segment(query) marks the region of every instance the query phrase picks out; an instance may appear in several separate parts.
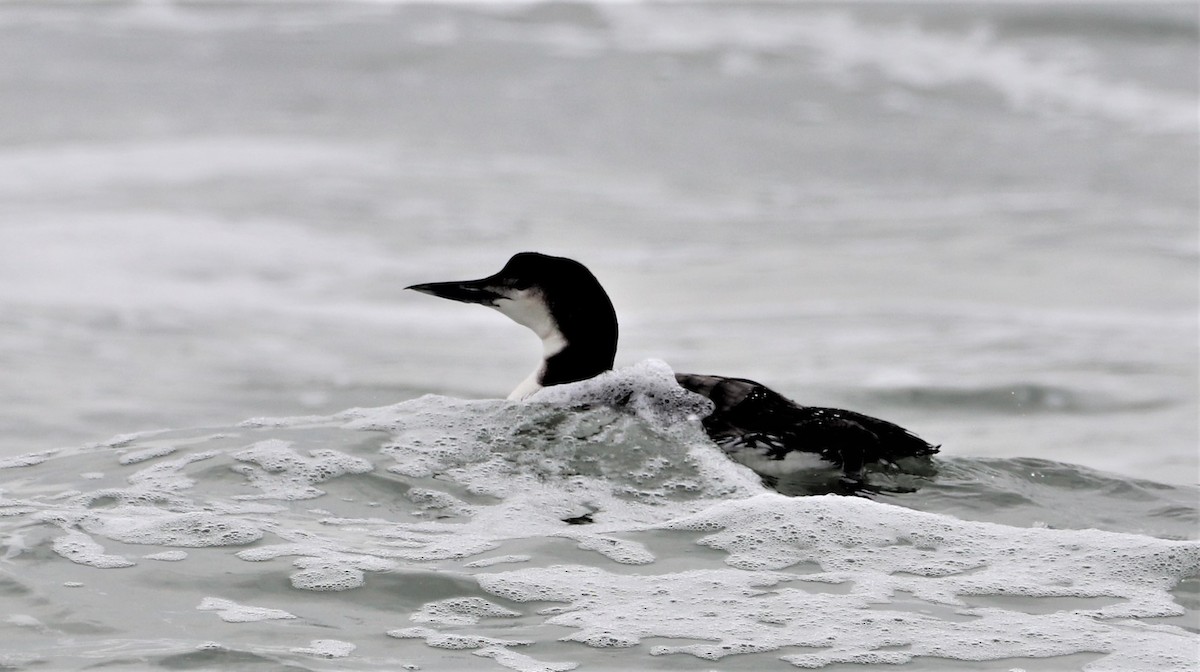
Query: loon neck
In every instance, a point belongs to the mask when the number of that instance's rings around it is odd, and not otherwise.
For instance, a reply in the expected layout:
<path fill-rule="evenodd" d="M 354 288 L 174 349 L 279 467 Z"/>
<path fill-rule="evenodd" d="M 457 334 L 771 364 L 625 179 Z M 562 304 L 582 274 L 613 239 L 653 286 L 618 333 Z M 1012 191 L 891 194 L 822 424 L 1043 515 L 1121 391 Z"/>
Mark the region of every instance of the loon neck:
<path fill-rule="evenodd" d="M 544 356 L 540 366 L 525 379 L 509 396 L 509 400 L 521 400 L 545 387 L 576 382 L 589 379 L 612 369 L 615 358 L 615 347 L 598 349 L 570 343 L 559 335 L 555 339 L 548 338 L 543 340 Z"/>
<path fill-rule="evenodd" d="M 610 355 L 581 347 L 569 345 L 542 361 L 540 385 L 547 386 L 576 382 L 592 378 L 611 369 L 615 358 L 615 351 Z"/>

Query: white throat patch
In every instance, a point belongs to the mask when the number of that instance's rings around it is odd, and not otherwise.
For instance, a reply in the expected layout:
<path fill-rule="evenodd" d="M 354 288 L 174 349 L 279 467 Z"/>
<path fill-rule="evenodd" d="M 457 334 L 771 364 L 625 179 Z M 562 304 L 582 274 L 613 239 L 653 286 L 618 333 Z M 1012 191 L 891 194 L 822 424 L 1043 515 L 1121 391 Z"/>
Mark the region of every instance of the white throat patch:
<path fill-rule="evenodd" d="M 565 348 L 567 343 L 556 322 L 551 315 L 542 293 L 538 288 L 513 291 L 498 299 L 494 308 L 516 322 L 531 329 L 543 341 L 543 358 L 547 359 Z"/>
<path fill-rule="evenodd" d="M 567 342 L 551 314 L 541 291 L 535 288 L 512 291 L 495 301 L 494 308 L 516 322 L 531 329 L 541 339 L 543 346 L 543 362 L 508 396 L 508 400 L 521 400 L 542 389 L 542 381 L 546 368 L 546 360 L 561 351 L 567 346 Z"/>

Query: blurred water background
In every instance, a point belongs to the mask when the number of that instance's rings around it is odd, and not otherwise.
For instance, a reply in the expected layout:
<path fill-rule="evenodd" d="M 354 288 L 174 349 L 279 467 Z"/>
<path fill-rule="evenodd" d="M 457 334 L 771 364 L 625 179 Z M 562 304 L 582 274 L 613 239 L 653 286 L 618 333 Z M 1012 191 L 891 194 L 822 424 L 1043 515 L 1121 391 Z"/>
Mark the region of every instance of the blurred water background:
<path fill-rule="evenodd" d="M 352 407 L 382 407 L 433 393 L 459 399 L 503 398 L 538 360 L 537 339 L 499 315 L 402 291 L 409 283 L 487 276 L 518 250 L 573 256 L 589 266 L 610 291 L 623 324 L 619 366 L 660 358 L 677 370 L 752 377 L 803 403 L 848 407 L 892 420 L 943 446 L 949 483 L 992 478 L 995 498 L 944 504 L 937 489 L 910 506 L 975 520 L 1141 532 L 1153 553 L 1179 553 L 1150 537 L 1194 538 L 1200 407 L 1198 172 L 1198 6 L 1194 3 L 542 2 L 146 2 L 0 2 L 0 461 L 0 502 L 13 517 L 64 530 L 58 556 L 95 559 L 75 534 L 127 542 L 109 523 L 81 522 L 101 493 L 56 514 L 24 497 L 87 493 L 148 459 L 194 444 L 238 456 L 237 422 L 260 416 L 330 416 Z M 1082 650 L 1043 669 L 1169 669 L 1117 644 L 1107 664 Z M 403 407 L 381 426 L 401 437 L 441 403 L 470 416 L 479 409 L 437 397 Z M 985 510 L 1040 480 L 1064 489 L 1031 509 Z M 170 514 L 283 515 L 240 509 L 220 497 L 175 505 Z M 519 659 L 498 644 L 483 655 L 514 669 L 568 669 Z M 345 448 L 327 417 L 300 444 Z M 909 518 L 837 508 L 836 515 L 909 529 Z M 1 665 L 43 665 L 53 637 Z M 178 443 L 110 436 L 172 427 Z M 266 528 L 293 540 L 310 526 L 281 518 Z M 721 489 L 702 479 L 707 504 L 754 490 Z M 170 581 L 156 575 L 125 580 L 131 592 Z M 1195 637 L 1155 644 L 1166 652 L 1194 650 Z M 203 489 L 225 489 L 225 477 L 192 473 Z M 333 546 L 371 554 L 349 531 Z M 78 660 L 123 661 L 100 645 Z M 611 524 L 627 532 L 647 522 L 641 512 Z M 549 660 L 580 660 L 573 648 L 550 648 Z M 9 630 L 47 632 L 34 615 Z M 186 450 L 175 471 L 212 456 Z M 658 525 L 704 508 L 655 513 Z M 40 585 L 61 585 L 66 576 L 51 569 Z M 1002 549 L 1036 542 L 1003 534 Z M 655 553 L 683 559 L 691 543 Z M 669 656 L 640 659 L 636 666 L 669 665 Z M 1107 511 L 1105 495 L 1135 494 Z M 1078 472 L 1019 457 L 1082 465 Z M 255 452 L 231 461 L 270 466 Z"/>
<path fill-rule="evenodd" d="M 527 3 L 467 4 L 164 2 L 6 3 L 0 9 L 0 447 L 5 454 L 70 445 L 132 430 L 224 424 L 254 415 L 323 412 L 395 402 L 427 392 L 489 397 L 505 396 L 537 360 L 537 342 L 498 315 L 429 301 L 400 289 L 417 281 L 480 277 L 525 248 L 575 257 L 588 264 L 612 293 L 624 328 L 620 364 L 657 356 L 678 369 L 758 378 L 805 403 L 851 406 L 910 424 L 955 455 L 1048 457 L 1171 482 L 1197 481 L 1197 10 L 1193 3 L 906 4 L 744 3 Z"/>

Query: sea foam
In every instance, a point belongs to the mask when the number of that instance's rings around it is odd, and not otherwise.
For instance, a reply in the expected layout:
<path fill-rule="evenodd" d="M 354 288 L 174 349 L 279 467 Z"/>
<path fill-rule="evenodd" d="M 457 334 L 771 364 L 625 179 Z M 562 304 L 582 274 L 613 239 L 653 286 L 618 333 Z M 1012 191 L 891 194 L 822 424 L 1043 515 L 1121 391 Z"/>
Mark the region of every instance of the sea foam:
<path fill-rule="evenodd" d="M 717 660 L 732 667 L 765 655 L 801 669 L 844 663 L 922 665 L 947 658 L 962 670 L 1008 659 L 1086 661 L 1086 670 L 1187 670 L 1197 645 L 1193 588 L 1200 570 L 1200 542 L 1134 534 L 969 521 L 919 509 L 921 492 L 871 499 L 839 496 L 787 497 L 771 491 L 750 471 L 726 458 L 698 426 L 708 402 L 678 388 L 667 365 L 651 360 L 589 381 L 544 391 L 527 403 L 461 400 L 435 396 L 324 417 L 258 419 L 230 429 L 158 433 L 112 446 L 94 444 L 0 471 L 0 556 L 10 572 L 0 576 L 0 605 L 46 625 L 16 639 L 8 659 L 68 664 L 74 655 L 101 655 L 113 638 L 71 635 L 73 612 L 122 634 L 122 649 L 158 661 L 197 655 L 219 667 L 240 656 L 299 665 L 330 657 L 349 670 L 387 659 L 396 670 L 434 664 L 519 669 L 703 669 Z M 974 494 L 1001 509 L 1012 499 L 979 482 Z M 1068 484 L 1069 464 L 1046 487 Z"/>

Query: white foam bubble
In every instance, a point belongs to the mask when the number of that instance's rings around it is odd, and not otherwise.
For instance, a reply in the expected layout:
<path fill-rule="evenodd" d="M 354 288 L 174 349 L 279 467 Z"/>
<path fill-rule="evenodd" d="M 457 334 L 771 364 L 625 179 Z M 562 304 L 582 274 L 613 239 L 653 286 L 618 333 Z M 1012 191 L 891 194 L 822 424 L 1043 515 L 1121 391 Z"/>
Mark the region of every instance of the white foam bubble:
<path fill-rule="evenodd" d="M 161 445 L 127 453 L 121 456 L 118 461 L 121 465 L 129 465 L 160 457 L 170 455 L 178 450 L 178 446 L 170 445 Z"/>
<path fill-rule="evenodd" d="M 534 643 L 528 640 L 514 640 L 500 639 L 477 635 L 467 635 L 452 633 L 443 633 L 430 628 L 420 627 L 412 627 L 389 630 L 387 636 L 399 639 L 423 639 L 427 645 L 435 648 L 455 650 L 500 647 L 525 646 Z"/>
<path fill-rule="evenodd" d="M 672 429 L 682 424 L 691 423 L 693 427 L 712 411 L 712 402 L 679 386 L 673 371 L 665 362 L 655 359 L 648 359 L 631 366 L 609 371 L 588 380 L 544 388 L 527 399 L 528 403 L 545 403 L 571 407 L 605 406 L 627 408 L 657 427 Z"/>
<path fill-rule="evenodd" d="M 567 672 L 579 667 L 578 663 L 572 662 L 545 662 L 511 650 L 506 647 L 487 647 L 475 651 L 475 655 L 492 659 L 500 665 L 519 672 Z"/>
<path fill-rule="evenodd" d="M 308 647 L 291 648 L 290 652 L 321 658 L 346 658 L 357 648 L 356 644 L 339 640 L 327 639 L 317 639 L 311 641 Z"/>
<path fill-rule="evenodd" d="M 321 553 L 321 548 L 312 544 L 294 543 L 260 546 L 240 551 L 236 554 L 240 559 L 252 562 L 261 562 L 270 560 L 280 557 L 296 555 L 309 555 Z"/>
<path fill-rule="evenodd" d="M 444 625 L 472 625 L 477 623 L 483 618 L 508 618 L 520 616 L 520 613 L 478 597 L 464 597 L 443 600 L 427 603 L 411 616 L 412 621 Z"/>
<path fill-rule="evenodd" d="M 165 429 L 147 430 L 136 432 L 124 433 L 113 436 L 106 440 L 87 445 L 91 448 L 119 448 L 140 440 L 146 439 L 153 436 L 170 431 Z"/>
<path fill-rule="evenodd" d="M 1102 618 L 1137 618 L 1177 615 L 1183 612 L 1166 591 L 1179 577 L 1200 569 L 1200 545 L 1091 530 L 1051 530 L 1035 528 L 1013 528 L 987 523 L 970 523 L 908 509 L 897 510 L 865 499 L 832 497 L 788 498 L 767 494 L 754 499 L 721 504 L 699 514 L 671 523 L 673 529 L 720 529 L 699 542 L 729 552 L 728 564 L 748 569 L 780 569 L 804 562 L 818 563 L 827 573 L 805 579 L 838 582 L 861 570 L 867 555 L 875 575 L 869 588 L 857 588 L 886 598 L 900 590 L 932 602 L 959 605 L 969 596 L 991 594 L 1030 597 L 1113 597 L 1122 601 L 1084 612 Z"/>
<path fill-rule="evenodd" d="M 560 536 L 577 539 L 579 549 L 595 551 L 614 561 L 622 564 L 639 565 L 652 564 L 655 560 L 655 556 L 643 545 L 639 543 L 607 536 L 566 533 L 560 533 Z"/>
<path fill-rule="evenodd" d="M 477 512 L 478 507 L 468 505 L 456 497 L 441 491 L 423 488 L 411 488 L 404 494 L 407 499 L 417 505 L 425 512 L 436 517 L 469 516 Z"/>
<path fill-rule="evenodd" d="M 144 559 L 168 562 L 178 562 L 186 559 L 189 555 L 184 551 L 165 551 L 158 553 L 150 554 L 142 556 Z"/>
<path fill-rule="evenodd" d="M 58 450 L 44 450 L 6 458 L 0 459 L 0 469 L 8 469 L 13 468 L 28 467 L 41 464 L 59 452 Z"/>
<path fill-rule="evenodd" d="M 194 463 L 212 459 L 222 454 L 220 451 L 209 450 L 186 454 L 176 459 L 161 461 L 142 468 L 127 477 L 127 481 L 134 487 L 126 491 L 120 498 L 140 499 L 146 497 L 160 497 L 185 490 L 193 486 L 195 481 L 183 473 L 184 468 Z"/>
<path fill-rule="evenodd" d="M 365 582 L 365 572 L 387 571 L 397 566 L 393 561 L 367 554 L 346 554 L 327 549 L 304 546 L 301 552 L 313 554 L 293 560 L 293 565 L 300 570 L 291 574 L 290 579 L 292 586 L 298 589 L 316 591 L 342 591 L 361 587 Z M 243 559 L 262 559 L 261 555 Z"/>
<path fill-rule="evenodd" d="M 463 558 L 496 549 L 499 545 L 497 534 L 484 534 L 477 531 L 476 526 L 453 523 L 425 523 L 409 525 L 384 525 L 382 529 L 371 532 L 370 537 L 384 539 L 377 553 L 385 556 L 415 561 L 431 561 Z"/>
<path fill-rule="evenodd" d="M 472 568 L 482 568 L 494 566 L 499 564 L 520 563 L 531 561 L 532 556 L 523 554 L 510 554 L 491 557 L 465 563 L 463 567 Z"/>
<path fill-rule="evenodd" d="M 154 507 L 138 506 L 114 507 L 108 512 L 89 515 L 81 520 L 80 524 L 86 531 L 126 543 L 181 547 L 235 546 L 249 544 L 263 537 L 264 532 L 258 525 L 238 518 L 201 511 L 175 514 L 166 512 Z"/>
<path fill-rule="evenodd" d="M 322 562 L 308 562 L 306 568 L 301 571 L 293 573 L 290 577 L 291 585 L 297 589 L 323 592 L 332 591 L 343 591 L 361 587 L 365 581 L 365 576 L 364 572 L 356 568 L 334 563 Z"/>
<path fill-rule="evenodd" d="M 242 605 L 227 599 L 211 597 L 205 597 L 195 609 L 203 611 L 216 611 L 221 620 L 231 623 L 240 623 L 255 622 L 267 620 L 283 620 L 296 619 L 294 615 L 282 610 Z"/>
<path fill-rule="evenodd" d="M 1050 530 L 965 522 L 854 498 L 763 495 L 745 500 L 725 502 L 668 524 L 666 528 L 710 533 L 697 543 L 727 552 L 728 569 L 631 576 L 573 564 L 477 575 L 480 586 L 491 593 L 517 602 L 556 601 L 567 606 L 543 610 L 548 624 L 573 628 L 564 639 L 602 648 L 635 646 L 648 637 L 706 639 L 701 644 L 653 646 L 652 655 L 686 654 L 709 660 L 788 647 L 814 647 L 822 651 L 782 656 L 797 667 L 817 667 L 840 662 L 901 664 L 921 655 L 972 661 L 1096 652 L 1106 655 L 1094 669 L 1177 669 L 1195 637 L 1181 628 L 1143 624 L 1130 631 L 1127 619 L 1182 615 L 1183 611 L 1168 591 L 1180 578 L 1200 572 L 1200 544 L 1086 530 Z M 1044 614 L 1043 600 L 1065 600 L 1064 607 Z M 1004 599 L 1006 607 L 991 607 L 989 599 Z M 914 600 L 925 608 L 895 604 Z"/>
<path fill-rule="evenodd" d="M 233 455 L 235 459 L 255 466 L 240 466 L 233 469 L 247 477 L 251 485 L 262 490 L 261 494 L 235 496 L 238 500 L 261 499 L 296 500 L 319 498 L 325 492 L 314 485 L 343 475 L 369 473 L 374 467 L 369 461 L 334 450 L 326 449 L 310 451 L 309 456 L 305 457 L 294 451 L 289 442 L 271 439 L 255 444 Z"/>
<path fill-rule="evenodd" d="M 65 533 L 54 540 L 52 548 L 57 554 L 75 563 L 104 569 L 133 567 L 136 563 L 122 556 L 105 553 L 104 548 L 87 534 L 74 530 L 65 530 Z"/>

